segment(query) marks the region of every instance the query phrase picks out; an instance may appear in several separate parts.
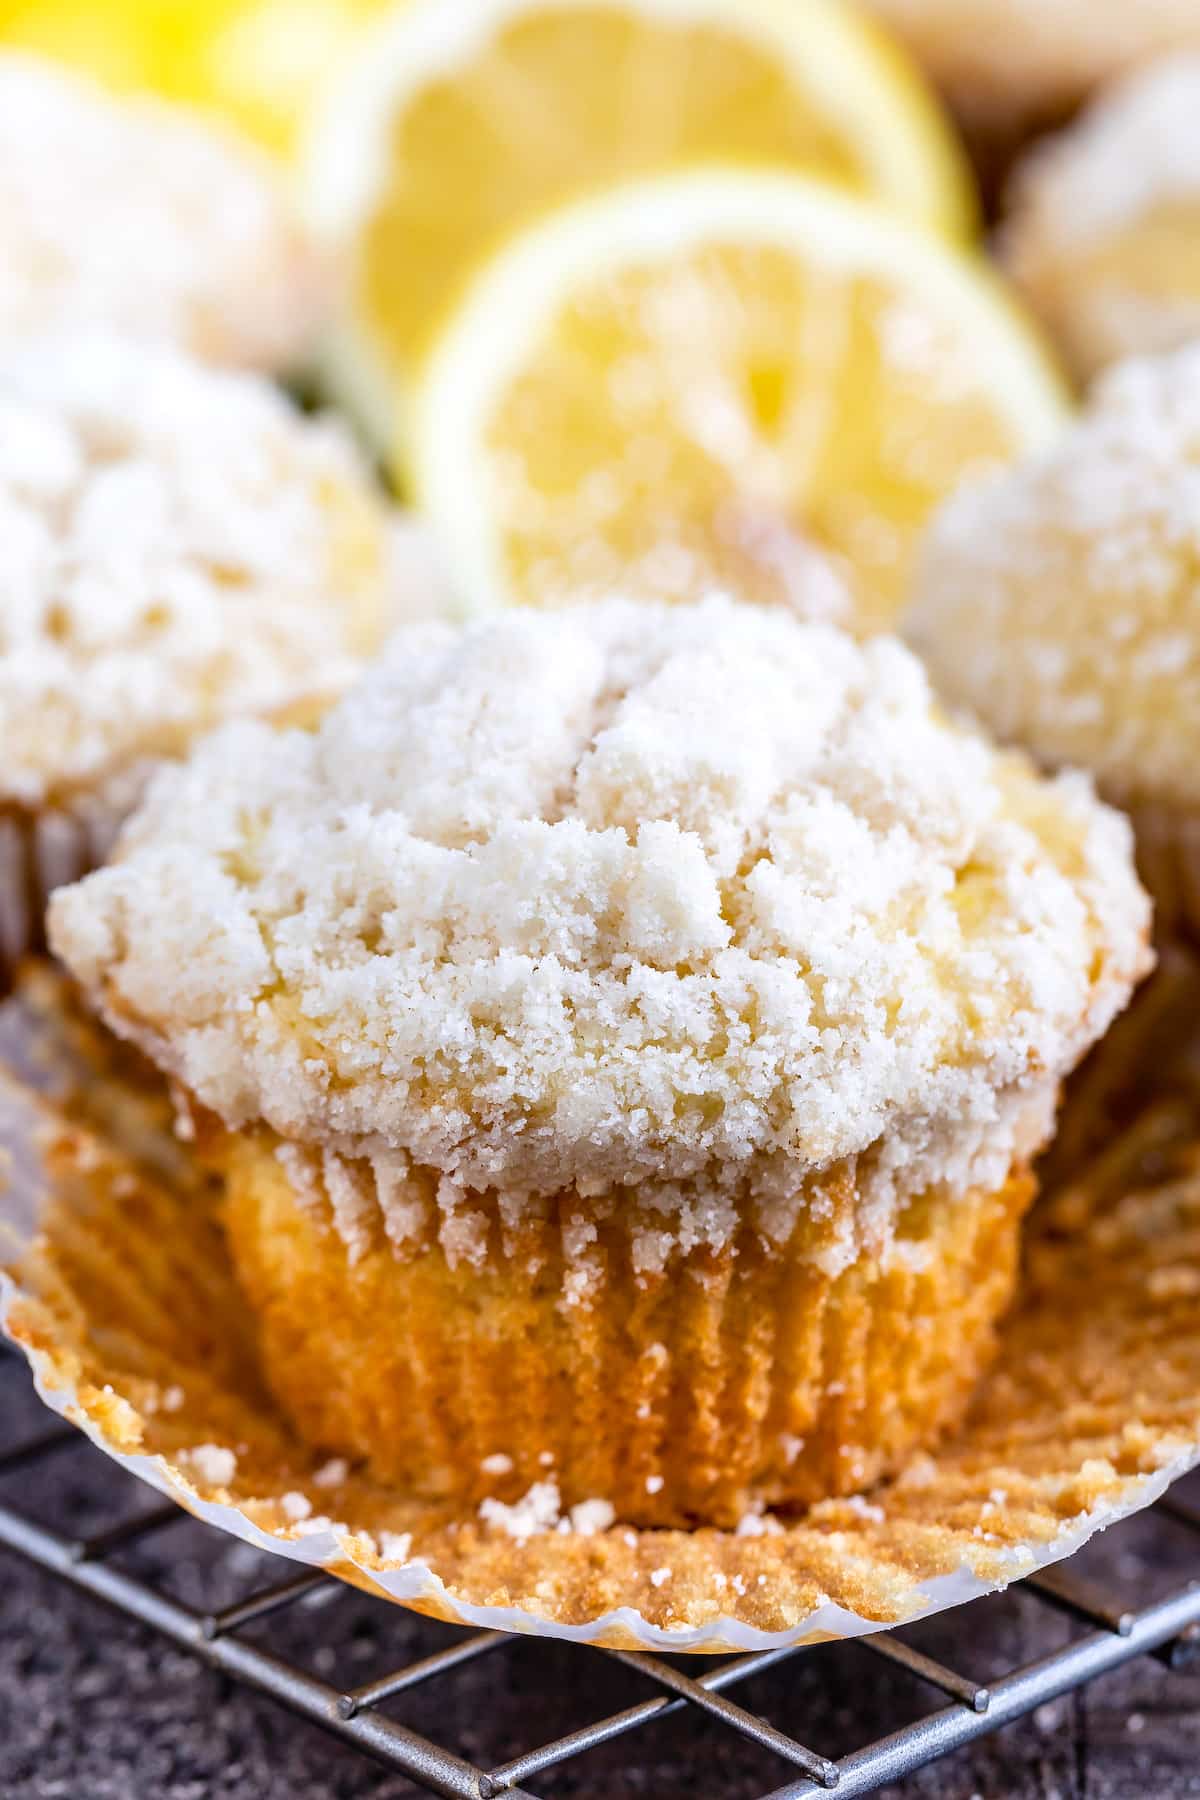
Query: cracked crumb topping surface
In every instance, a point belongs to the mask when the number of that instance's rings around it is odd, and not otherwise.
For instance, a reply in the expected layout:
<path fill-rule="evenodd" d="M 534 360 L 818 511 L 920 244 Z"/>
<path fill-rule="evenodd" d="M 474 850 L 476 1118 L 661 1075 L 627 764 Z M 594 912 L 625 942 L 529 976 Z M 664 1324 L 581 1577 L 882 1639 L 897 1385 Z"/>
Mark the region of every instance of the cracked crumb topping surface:
<path fill-rule="evenodd" d="M 179 751 L 195 732 L 236 712 L 271 709 L 346 680 L 383 628 L 388 548 L 386 517 L 348 441 L 331 425 L 306 421 L 263 377 L 213 371 L 174 350 L 89 334 L 47 338 L 0 354 L 0 798 L 31 806 L 120 780 L 140 760 Z"/>
<path fill-rule="evenodd" d="M 292 219 L 276 172 L 248 146 L 184 111 L 156 101 L 117 99 L 78 76 L 28 55 L 0 53 L 0 335 L 7 339 L 56 327 L 100 326 L 179 343 L 215 362 L 270 368 L 286 367 L 306 351 L 324 308 L 327 282 L 316 255 Z"/>
<path fill-rule="evenodd" d="M 948 698 L 972 707 L 1003 739 L 1022 743 L 1049 764 L 1077 763 L 1090 768 L 1115 795 L 1195 807 L 1197 800 L 1196 746 L 1200 741 L 1200 347 L 1123 365 L 1101 380 L 1086 413 L 1051 453 L 955 495 L 934 519 L 906 628 Z"/>
<path fill-rule="evenodd" d="M 1020 166 L 1013 185 L 1011 211 L 999 241 L 1005 262 L 1085 374 L 1123 355 L 1174 348 L 1200 331 L 1200 274 L 1190 247 L 1200 206 L 1200 48 L 1141 68 L 1097 100 L 1078 122 L 1036 147 Z"/>
<path fill-rule="evenodd" d="M 773 1178 L 793 1192 L 799 1177 L 886 1140 L 894 1162 L 935 1156 L 947 1130 L 988 1129 L 1067 1070 L 1123 1003 L 1146 958 L 1147 904 L 1132 871 L 1128 823 L 1096 802 L 1082 776 L 1049 781 L 934 712 L 919 663 L 893 639 L 859 645 L 837 630 L 715 597 L 698 607 L 636 606 L 616 600 L 559 614 L 506 614 L 460 630 L 436 623 L 398 633 L 382 661 L 313 734 L 233 724 L 158 779 L 112 865 L 54 899 L 52 941 L 110 1018 L 231 1125 L 265 1118 L 284 1138 L 405 1156 L 458 1184 L 516 1193 L 702 1178 L 717 1185 Z"/>

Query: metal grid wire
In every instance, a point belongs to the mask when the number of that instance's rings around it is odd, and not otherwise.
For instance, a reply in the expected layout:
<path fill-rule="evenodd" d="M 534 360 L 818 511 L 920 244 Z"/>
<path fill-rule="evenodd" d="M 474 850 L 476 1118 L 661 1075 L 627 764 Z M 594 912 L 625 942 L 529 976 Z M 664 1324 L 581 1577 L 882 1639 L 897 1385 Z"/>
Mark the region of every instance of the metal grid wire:
<path fill-rule="evenodd" d="M 174 1503 L 146 1505 L 90 1536 L 65 1535 L 7 1503 L 13 1477 L 71 1448 L 90 1459 L 89 1475 L 98 1481 L 113 1467 L 70 1426 L 49 1422 L 0 1451 L 0 1544 L 203 1658 L 209 1665 L 270 1697 L 433 1794 L 484 1800 L 503 1794 L 536 1800 L 524 1783 L 539 1779 L 539 1793 L 553 1795 L 552 1774 L 575 1757 L 690 1708 L 790 1765 L 789 1777 L 762 1800 L 800 1800 L 836 1789 L 840 1796 L 866 1795 L 1138 1657 L 1150 1655 L 1174 1671 L 1200 1657 L 1200 1580 L 1190 1582 L 1141 1609 L 1129 1611 L 1108 1584 L 1057 1567 L 1020 1585 L 1080 1627 L 1065 1646 L 983 1684 L 916 1648 L 896 1631 L 858 1640 L 854 1652 L 899 1668 L 948 1701 L 901 1728 L 834 1759 L 735 1703 L 727 1694 L 749 1678 L 821 1651 L 771 1650 L 717 1660 L 684 1659 L 689 1673 L 652 1654 L 560 1647 L 563 1659 L 607 1655 L 643 1677 L 658 1691 L 651 1697 L 485 1770 L 435 1741 L 440 1691 L 461 1667 L 520 1642 L 496 1631 L 457 1635 L 446 1647 L 395 1667 L 365 1685 L 340 1687 L 242 1635 L 246 1628 L 342 1584 L 319 1572 L 292 1573 L 212 1612 L 188 1604 L 121 1565 L 121 1555 L 182 1518 Z M 1153 1507 L 1154 1520 L 1200 1534 L 1200 1508 L 1168 1493 Z M 380 1710 L 386 1701 L 420 1688 L 429 1736 L 409 1728 Z M 0 1339 L 0 1390 L 24 1379 L 21 1362 Z M 387 1603 L 361 1595 L 359 1605 L 387 1610 Z M 820 1718 L 807 1723 L 805 1733 L 820 1739 Z M 185 1517 L 187 1530 L 220 1535 Z"/>

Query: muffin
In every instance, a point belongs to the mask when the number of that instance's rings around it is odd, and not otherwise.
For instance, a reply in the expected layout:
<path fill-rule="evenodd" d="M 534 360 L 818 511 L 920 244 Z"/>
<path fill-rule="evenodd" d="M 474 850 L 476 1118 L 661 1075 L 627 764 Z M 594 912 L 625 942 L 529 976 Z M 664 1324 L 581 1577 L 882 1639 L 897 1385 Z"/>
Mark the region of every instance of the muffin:
<path fill-rule="evenodd" d="M 1047 767 L 1076 764 L 1092 771 L 1103 793 L 1134 814 L 1143 875 L 1155 893 L 1164 929 L 1194 928 L 1200 920 L 1200 356 L 1199 346 L 1119 366 L 1100 379 L 1086 412 L 1053 451 L 952 496 L 935 517 L 918 570 L 905 628 L 947 698 L 971 709 L 1003 740 L 1025 746 Z"/>
<path fill-rule="evenodd" d="M 1000 246 L 1005 265 L 1052 333 L 1073 371 L 1085 380 L 1113 361 L 1132 355 L 1172 350 L 1200 334 L 1200 53 L 1176 55 L 1133 75 L 1100 97 L 1076 124 L 1035 149 L 1017 170 Z"/>
<path fill-rule="evenodd" d="M 334 427 L 304 419 L 260 376 L 209 369 L 174 349 L 87 334 L 41 339 L 0 354 L 0 961 L 11 961 L 37 931 L 43 891 L 78 873 L 101 853 L 156 760 L 180 754 L 195 734 L 234 714 L 289 708 L 342 688 L 389 623 L 390 521 L 349 443 Z"/>
<path fill-rule="evenodd" d="M 100 327 L 178 344 L 208 361 L 269 371 L 288 368 L 306 353 L 325 310 L 327 281 L 321 261 L 290 211 L 279 174 L 248 145 L 180 109 L 156 101 L 118 99 L 67 70 L 24 54 L 0 54 L 0 341 L 56 328 Z"/>
<path fill-rule="evenodd" d="M 1200 11 L 1193 0 L 868 0 L 869 9 L 898 33 L 947 96 L 972 135 L 983 143 L 1009 147 L 1037 126 L 1059 121 L 1097 88 L 1148 58 L 1179 48 L 1200 47 Z"/>
<path fill-rule="evenodd" d="M 54 896 L 51 941 L 108 1025 L 149 1054 L 185 1098 L 197 1140 L 225 1174 L 227 1229 L 276 1397 L 306 1441 L 451 1508 L 513 1506 L 552 1477 L 564 1508 L 592 1501 L 631 1524 L 733 1524 L 762 1508 L 860 1489 L 960 1419 L 1011 1292 L 1031 1159 L 1050 1133 L 1060 1079 L 1104 1029 L 1147 966 L 1147 903 L 1133 872 L 1127 821 L 1095 801 L 1084 776 L 1048 779 L 936 713 L 919 663 L 892 638 L 860 644 L 835 628 L 717 597 L 692 607 L 612 602 L 401 631 L 363 681 L 312 733 L 238 721 L 157 778 L 108 867 Z"/>

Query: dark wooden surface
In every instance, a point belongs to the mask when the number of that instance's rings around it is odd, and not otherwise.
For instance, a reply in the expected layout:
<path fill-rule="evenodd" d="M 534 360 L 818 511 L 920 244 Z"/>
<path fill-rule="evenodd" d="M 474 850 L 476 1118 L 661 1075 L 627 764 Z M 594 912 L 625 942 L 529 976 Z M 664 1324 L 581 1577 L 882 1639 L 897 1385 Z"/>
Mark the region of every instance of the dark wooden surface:
<path fill-rule="evenodd" d="M 0 1552 L 0 1796 L 7 1800 L 399 1800 L 419 1792 L 273 1705 L 210 1673 L 196 1660 Z M 883 1792 L 898 1800 L 1169 1800 L 1200 1794 L 1200 1673 L 1170 1674 L 1154 1661 L 1143 1660 Z M 646 1684 L 598 1652 L 529 1641 L 485 1659 L 394 1705 L 397 1716 L 485 1767 L 647 1695 Z M 684 1715 L 573 1761 L 535 1786 L 540 1793 L 605 1800 L 752 1800 L 787 1779 L 787 1769 L 718 1726 Z M 738 1690 L 738 1700 L 828 1755 L 841 1753 L 930 1709 L 938 1697 L 853 1645 L 816 1650 Z M 353 1684 L 449 1640 L 445 1629 L 348 1592 L 258 1628 L 263 1638 L 339 1685 Z M 927 1623 L 909 1636 L 982 1680 L 1056 1648 L 1077 1628 L 1018 1589 Z M 4 1483 L 0 1494 L 51 1523 L 91 1529 L 146 1504 L 147 1492 L 81 1447 Z M 183 1520 L 135 1555 L 139 1566 L 197 1604 L 219 1604 L 246 1592 L 282 1565 Z M 1135 1605 L 1200 1572 L 1200 1537 L 1135 1519 L 1113 1530 L 1080 1560 Z M 47 1416 L 6 1370 L 0 1390 L 0 1444 Z"/>

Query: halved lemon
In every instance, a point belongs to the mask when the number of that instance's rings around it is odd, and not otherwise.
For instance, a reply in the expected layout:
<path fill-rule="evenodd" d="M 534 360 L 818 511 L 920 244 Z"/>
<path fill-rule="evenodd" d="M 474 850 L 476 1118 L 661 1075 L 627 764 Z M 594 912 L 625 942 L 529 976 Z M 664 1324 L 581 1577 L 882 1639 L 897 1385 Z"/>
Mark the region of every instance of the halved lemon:
<path fill-rule="evenodd" d="M 968 233 L 975 213 L 964 161 L 943 115 L 903 55 L 838 0 L 453 0 L 407 0 L 366 30 L 350 63 L 330 86 L 302 160 L 313 222 L 349 254 L 351 284 L 340 358 L 341 384 L 382 438 L 391 433 L 396 393 L 404 394 L 440 323 L 474 268 L 516 230 L 568 200 L 644 173 L 715 163 L 800 168 L 877 198 L 914 222 L 955 236 Z"/>
<path fill-rule="evenodd" d="M 1034 331 L 984 264 L 820 183 L 784 173 L 704 171 L 643 181 L 561 211 L 523 235 L 481 273 L 436 345 L 416 400 L 413 443 L 417 492 L 455 561 L 460 594 L 476 610 L 513 602 L 547 607 L 612 591 L 688 599 L 717 583 L 764 603 L 789 599 L 789 571 L 804 566 L 813 545 L 829 551 L 849 578 L 863 630 L 890 624 L 902 600 L 914 547 L 931 508 L 958 483 L 1049 442 L 1067 417 L 1066 390 Z"/>
<path fill-rule="evenodd" d="M 118 91 L 151 91 L 233 121 L 267 148 L 290 155 L 317 93 L 364 19 L 381 11 L 386 0 L 0 0 L 0 42 L 54 57 L 90 73 Z"/>

